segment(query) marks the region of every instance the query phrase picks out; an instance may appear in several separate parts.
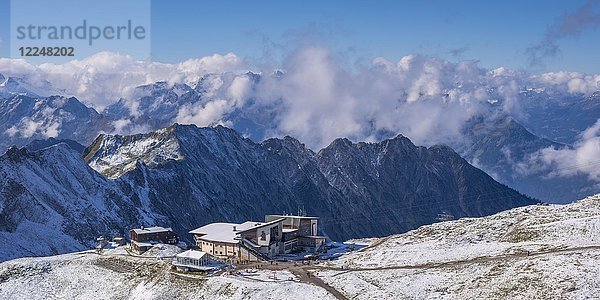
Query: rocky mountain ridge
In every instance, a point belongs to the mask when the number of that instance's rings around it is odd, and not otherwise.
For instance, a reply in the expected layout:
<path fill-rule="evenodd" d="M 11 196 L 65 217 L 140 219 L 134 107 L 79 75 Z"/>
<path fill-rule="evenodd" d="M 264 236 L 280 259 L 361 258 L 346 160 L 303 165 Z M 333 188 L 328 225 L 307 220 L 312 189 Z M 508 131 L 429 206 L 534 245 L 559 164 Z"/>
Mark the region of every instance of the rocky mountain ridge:
<path fill-rule="evenodd" d="M 418 147 L 402 136 L 376 143 L 352 143 L 343 138 L 315 154 L 293 138 L 271 139 L 258 144 L 225 127 L 201 128 L 191 125 L 174 125 L 168 128 L 142 135 L 126 136 L 101 135 L 87 148 L 82 157 L 63 143 L 34 151 L 12 148 L 0 159 L 3 189 L 0 194 L 2 235 L 7 254 L 4 259 L 26 255 L 43 255 L 65 252 L 54 242 L 66 239 L 77 240 L 67 249 L 90 247 L 96 235 L 115 233 L 125 234 L 128 229 L 142 225 L 163 225 L 173 227 L 184 239 L 189 241 L 188 231 L 211 222 L 261 220 L 265 214 L 295 212 L 303 206 L 308 214 L 320 216 L 322 231 L 334 240 L 343 240 L 356 237 L 381 236 L 405 231 L 437 221 L 438 214 L 447 213 L 456 217 L 485 215 L 518 206 L 530 204 L 535 201 L 495 181 L 485 173 L 475 168 L 446 146 Z M 33 248 L 31 237 L 24 233 L 39 234 L 52 227 L 53 233 Z M 110 178 L 100 175 L 92 167 Z"/>

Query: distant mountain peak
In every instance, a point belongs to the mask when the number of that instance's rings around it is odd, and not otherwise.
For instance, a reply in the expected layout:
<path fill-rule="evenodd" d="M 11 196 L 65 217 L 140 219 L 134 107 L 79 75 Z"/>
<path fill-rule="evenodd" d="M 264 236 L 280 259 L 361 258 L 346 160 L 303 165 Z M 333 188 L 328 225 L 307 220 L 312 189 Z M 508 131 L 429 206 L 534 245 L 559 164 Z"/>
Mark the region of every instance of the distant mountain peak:
<path fill-rule="evenodd" d="M 352 141 L 347 138 L 336 138 L 336 139 L 332 141 L 328 147 L 336 148 L 341 147 L 351 147 L 355 145 Z"/>
<path fill-rule="evenodd" d="M 0 98 L 8 98 L 17 95 L 27 95 L 31 97 L 46 97 L 52 94 L 65 94 L 64 90 L 55 89 L 49 81 L 43 80 L 31 80 L 27 77 L 4 76 L 0 74 Z"/>
<path fill-rule="evenodd" d="M 236 143 L 246 140 L 234 130 L 220 125 L 213 127 L 198 127 L 192 124 L 180 124 L 176 123 L 168 127 L 147 133 L 126 136 L 118 135 L 100 134 L 92 144 L 84 150 L 83 156 L 92 168 L 109 178 L 117 178 L 135 168 L 138 162 L 145 164 L 150 167 L 156 167 L 172 161 L 184 160 L 187 154 L 194 154 L 194 150 L 200 145 L 218 152 L 223 143 Z"/>
<path fill-rule="evenodd" d="M 20 162 L 23 158 L 27 156 L 28 152 L 26 148 L 19 148 L 13 145 L 7 149 L 4 155 L 4 157 L 11 160 L 12 161 L 16 162 Z"/>
<path fill-rule="evenodd" d="M 135 168 L 138 162 L 141 162 L 151 166 L 155 166 L 166 163 L 171 160 L 183 160 L 184 156 L 180 149 L 179 141 L 173 133 L 181 126 L 176 124 L 169 127 L 145 134 L 138 134 L 130 136 L 100 134 L 90 146 L 85 149 L 83 154 L 84 158 L 92 168 L 109 178 L 114 179 Z"/>

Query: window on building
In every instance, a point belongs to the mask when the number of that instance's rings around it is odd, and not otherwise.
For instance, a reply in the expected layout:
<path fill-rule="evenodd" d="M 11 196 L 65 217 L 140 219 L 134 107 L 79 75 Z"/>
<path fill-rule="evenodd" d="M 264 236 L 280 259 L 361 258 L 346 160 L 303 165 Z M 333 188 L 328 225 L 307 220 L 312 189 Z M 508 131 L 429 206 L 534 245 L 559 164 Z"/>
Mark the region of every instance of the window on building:
<path fill-rule="evenodd" d="M 261 240 L 265 241 L 266 239 L 266 234 L 263 230 L 263 232 L 261 232 Z"/>

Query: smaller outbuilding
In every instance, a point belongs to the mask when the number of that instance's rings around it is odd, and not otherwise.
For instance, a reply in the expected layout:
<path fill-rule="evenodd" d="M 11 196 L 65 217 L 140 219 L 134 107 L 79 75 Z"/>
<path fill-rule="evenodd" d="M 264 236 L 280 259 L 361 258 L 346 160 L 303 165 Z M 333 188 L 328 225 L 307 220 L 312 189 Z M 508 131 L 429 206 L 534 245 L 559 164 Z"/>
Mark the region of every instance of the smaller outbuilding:
<path fill-rule="evenodd" d="M 174 261 L 173 259 L 172 265 L 176 267 L 178 271 L 182 272 L 197 271 L 203 271 L 205 272 L 213 270 L 223 265 L 223 264 L 214 260 L 212 256 L 205 252 L 194 250 L 188 250 L 183 252 L 176 255 Z"/>
<path fill-rule="evenodd" d="M 126 244 L 126 242 L 125 238 L 117 236 L 118 237 L 114 237 L 112 241 L 115 245 L 120 246 L 122 246 Z"/>
<path fill-rule="evenodd" d="M 154 227 L 143 227 L 130 230 L 131 241 L 131 245 L 132 249 L 140 254 L 152 248 L 154 244 L 160 244 L 158 243 L 176 245 L 179 241 L 177 234 L 170 228 L 156 226 Z"/>

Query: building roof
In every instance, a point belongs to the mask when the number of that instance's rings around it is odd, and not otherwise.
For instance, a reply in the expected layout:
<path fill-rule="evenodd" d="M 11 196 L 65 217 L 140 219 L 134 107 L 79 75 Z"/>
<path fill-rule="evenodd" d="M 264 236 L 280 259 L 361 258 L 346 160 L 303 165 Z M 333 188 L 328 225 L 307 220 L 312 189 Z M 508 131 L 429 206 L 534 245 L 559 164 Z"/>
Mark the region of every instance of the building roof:
<path fill-rule="evenodd" d="M 151 247 L 155 244 L 154 243 L 146 242 L 141 242 L 133 241 L 131 242 L 139 247 Z"/>
<path fill-rule="evenodd" d="M 239 241 L 235 239 L 238 233 L 247 229 L 264 224 L 265 223 L 248 221 L 241 224 L 231 223 L 212 223 L 193 230 L 188 233 L 199 235 L 202 240 L 217 242 L 234 243 L 238 243 Z M 235 231 L 232 229 L 235 227 Z"/>
<path fill-rule="evenodd" d="M 207 255 L 207 253 L 200 251 L 192 250 L 189 250 L 185 251 L 176 255 L 176 257 L 184 258 L 199 259 L 200 259 L 206 255 Z"/>
<path fill-rule="evenodd" d="M 282 218 L 268 222 L 264 223 L 256 222 L 255 226 L 251 226 L 247 228 L 240 230 L 239 233 L 244 232 L 255 229 L 267 226 L 284 221 L 284 219 Z M 246 222 L 242 224 L 245 224 L 249 222 Z"/>
<path fill-rule="evenodd" d="M 281 221 L 284 219 L 278 219 L 267 223 L 263 222 L 247 221 L 241 224 L 231 223 L 212 223 L 193 230 L 188 232 L 191 234 L 198 235 L 200 239 L 213 242 L 236 243 L 240 243 L 236 238 L 239 233 L 273 224 Z"/>
<path fill-rule="evenodd" d="M 282 221 L 282 219 L 278 219 L 267 223 L 261 222 L 247 221 L 241 224 L 231 223 L 212 223 L 190 231 L 191 234 L 198 235 L 201 240 L 234 244 L 240 243 L 236 238 L 239 233 L 269 225 Z M 233 229 L 235 226 L 235 232 Z"/>
<path fill-rule="evenodd" d="M 146 234 L 151 233 L 168 232 L 172 232 L 172 230 L 171 228 L 167 228 L 156 226 L 152 227 L 150 227 L 131 229 L 137 234 Z"/>
<path fill-rule="evenodd" d="M 299 230 L 296 228 L 283 228 L 283 231 L 281 232 L 286 233 L 297 231 Z"/>
<path fill-rule="evenodd" d="M 265 217 L 269 217 L 286 218 L 304 219 L 319 219 L 319 217 L 309 216 L 305 216 L 287 215 L 268 215 Z"/>

